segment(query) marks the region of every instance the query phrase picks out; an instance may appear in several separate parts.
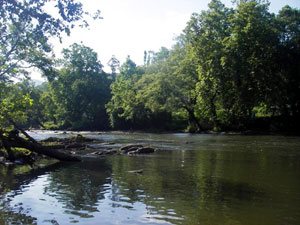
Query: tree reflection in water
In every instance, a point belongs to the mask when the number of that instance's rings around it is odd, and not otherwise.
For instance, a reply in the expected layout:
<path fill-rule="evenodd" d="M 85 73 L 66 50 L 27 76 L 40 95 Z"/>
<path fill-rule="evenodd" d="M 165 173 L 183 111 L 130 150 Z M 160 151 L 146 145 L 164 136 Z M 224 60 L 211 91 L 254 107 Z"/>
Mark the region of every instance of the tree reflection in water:
<path fill-rule="evenodd" d="M 13 198 L 21 194 L 28 185 L 36 180 L 41 176 L 47 173 L 59 170 L 63 167 L 70 166 L 72 163 L 65 163 L 57 162 L 52 164 L 49 162 L 50 164 L 44 167 L 31 168 L 30 166 L 22 166 L 10 165 L 8 166 L 0 165 L 0 194 L 0 224 L 36 224 L 36 218 L 26 215 L 29 213 L 22 206 L 23 204 L 21 203 L 16 207 L 10 204 Z"/>
<path fill-rule="evenodd" d="M 93 217 L 87 213 L 90 213 L 98 212 L 97 206 L 100 201 L 104 199 L 104 195 L 109 187 L 108 185 L 110 181 L 111 170 L 105 162 L 104 160 L 84 160 L 83 162 L 74 164 L 73 166 L 65 168 L 60 171 L 52 173 L 48 178 L 49 186 L 45 188 L 45 192 L 50 195 L 54 196 L 66 209 L 66 213 L 69 213 L 83 217 Z M 85 213 L 79 213 L 79 211 L 84 211 Z"/>
<path fill-rule="evenodd" d="M 298 210 L 300 196 L 298 192 L 300 185 L 298 178 L 299 174 L 298 149 L 287 151 L 273 151 L 269 144 L 261 147 L 258 152 L 256 145 L 251 149 L 246 151 L 240 148 L 240 141 L 238 145 L 230 145 L 226 148 L 216 142 L 210 150 L 206 145 L 199 150 L 181 150 L 160 151 L 153 154 L 130 157 L 124 155 L 108 157 L 104 159 L 93 159 L 85 158 L 83 162 L 65 165 L 60 163 L 18 175 L 14 170 L 0 170 L 2 175 L 6 175 L 1 184 L 1 192 L 6 194 L 0 195 L 1 208 L 0 221 L 16 221 L 29 224 L 41 221 L 55 222 L 94 224 L 100 221 L 104 224 L 193 224 L 211 225 L 218 224 L 238 224 L 249 225 L 260 224 L 263 220 L 265 225 L 294 224 L 300 217 Z M 36 211 L 26 212 L 26 206 L 22 212 L 22 204 L 13 210 L 12 200 L 24 192 L 23 188 L 43 179 L 41 198 L 45 198 L 44 206 L 49 207 L 57 205 L 58 209 L 51 215 L 47 214 L 39 215 Z M 127 171 L 143 169 L 143 174 L 127 173 Z M 42 204 L 41 199 L 37 198 L 33 203 Z M 28 192 L 34 190 L 33 186 Z M 50 203 L 55 198 L 55 203 Z"/>

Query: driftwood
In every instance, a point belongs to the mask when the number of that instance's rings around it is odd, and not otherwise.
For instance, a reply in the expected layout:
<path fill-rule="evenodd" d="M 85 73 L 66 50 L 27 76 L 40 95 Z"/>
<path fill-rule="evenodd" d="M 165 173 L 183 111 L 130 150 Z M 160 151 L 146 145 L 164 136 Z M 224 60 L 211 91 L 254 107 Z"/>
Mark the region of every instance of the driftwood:
<path fill-rule="evenodd" d="M 24 138 L 20 137 L 19 136 L 17 131 L 10 132 L 10 133 L 7 137 L 1 134 L 0 134 L 2 142 L 9 143 L 10 148 L 11 147 L 15 147 L 24 148 L 36 153 L 44 155 L 53 158 L 63 161 L 81 161 L 78 157 L 52 149 L 50 148 L 52 147 L 43 146 L 36 141 L 25 132 L 25 131 L 21 130 L 21 132 L 30 140 L 25 140 Z"/>

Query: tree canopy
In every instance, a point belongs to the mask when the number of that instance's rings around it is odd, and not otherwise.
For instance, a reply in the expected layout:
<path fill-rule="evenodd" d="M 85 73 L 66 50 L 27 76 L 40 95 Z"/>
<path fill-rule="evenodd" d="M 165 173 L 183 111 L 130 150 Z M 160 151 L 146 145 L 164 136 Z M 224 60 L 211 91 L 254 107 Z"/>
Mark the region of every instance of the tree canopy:
<path fill-rule="evenodd" d="M 0 83 L 3 91 L 6 86 L 8 89 L 7 83 L 16 77 L 20 77 L 20 75 L 27 76 L 30 68 L 35 67 L 41 70 L 50 80 L 53 73 L 53 60 L 52 49 L 49 40 L 52 37 L 57 37 L 61 39 L 63 33 L 69 35 L 72 28 L 76 26 L 88 26 L 87 18 L 91 15 L 83 10 L 82 4 L 72 0 L 26 0 L 22 1 L 8 0 L 2 0 L 0 8 Z M 5 99 L 0 98 L 1 111 L 5 112 Z M 93 18 L 100 18 L 100 11 L 97 11 Z"/>
<path fill-rule="evenodd" d="M 299 74 L 300 42 L 300 10 L 285 6 L 276 14 L 270 12 L 268 1 L 251 0 L 247 1 L 235 1 L 235 8 L 228 8 L 220 0 L 211 0 L 207 10 L 192 14 L 185 28 L 171 49 L 163 47 L 158 51 L 144 51 L 144 65 L 138 65 L 128 56 L 123 65 L 114 55 L 108 63 L 112 73 L 105 72 L 94 50 L 84 45 L 74 44 L 62 52 L 63 58 L 58 60 L 51 54 L 52 48 L 48 39 L 54 36 L 61 38 L 64 33 L 69 34 L 73 26 L 86 26 L 88 13 L 84 12 L 81 4 L 71 0 L 41 1 L 3 1 L 1 8 L 0 76 L 2 113 L 14 110 L 8 99 L 25 104 L 14 104 L 15 108 L 29 107 L 24 115 L 33 115 L 26 126 L 42 126 L 46 128 L 83 129 L 107 129 L 109 123 L 112 129 L 148 129 L 198 131 L 245 130 L 269 124 L 266 129 L 289 129 L 291 123 L 286 121 L 293 121 L 297 124 L 300 108 L 299 96 L 300 88 Z M 9 84 L 13 77 L 27 74 L 30 67 L 38 67 L 48 79 L 47 83 L 38 88 L 29 83 Z M 49 13 L 48 6 L 56 10 L 55 16 Z M 99 11 L 95 16 L 99 18 Z"/>
<path fill-rule="evenodd" d="M 29 73 L 26 69 L 32 67 L 36 67 L 45 72 L 51 71 L 51 58 L 48 57 L 51 52 L 51 46 L 49 42 L 49 38 L 54 36 L 61 38 L 63 33 L 69 35 L 72 28 L 76 26 L 89 26 L 85 17 L 90 13 L 83 11 L 82 4 L 72 0 L 26 0 L 22 1 L 10 0 L 2 0 L 0 8 L 0 68 L 0 81 L 7 81 L 16 76 L 21 74 L 25 75 Z M 100 10 L 95 14 L 95 18 L 100 18 Z M 50 13 L 52 9 L 56 14 Z"/>
<path fill-rule="evenodd" d="M 62 68 L 58 72 L 56 77 L 50 83 L 50 88 L 54 106 L 57 110 L 55 115 L 56 121 L 61 123 L 63 127 L 69 127 L 73 129 L 84 129 L 107 128 L 107 118 L 104 106 L 110 98 L 109 81 L 106 74 L 102 70 L 102 64 L 98 61 L 97 54 L 90 48 L 82 45 L 74 44 L 68 49 L 63 49 L 63 59 L 61 60 Z"/>
<path fill-rule="evenodd" d="M 115 114 L 113 108 L 118 109 L 117 117 L 131 120 L 134 114 L 138 111 L 155 113 L 164 111 L 171 114 L 173 119 L 185 118 L 189 125 L 189 131 L 199 131 L 207 129 L 243 129 L 253 122 L 255 117 L 286 116 L 295 116 L 299 114 L 299 102 L 296 98 L 299 94 L 299 46 L 299 10 L 286 6 L 276 15 L 269 12 L 269 3 L 265 1 L 236 1 L 236 8 L 227 8 L 220 0 L 212 0 L 208 6 L 208 10 L 193 14 L 183 33 L 171 50 L 163 48 L 158 53 L 152 53 L 152 59 L 147 61 L 147 52 L 144 53 L 144 63 L 142 76 L 132 76 L 131 80 L 118 78 L 112 86 L 112 100 L 108 107 L 110 116 Z M 118 102 L 114 108 L 112 102 Z"/>

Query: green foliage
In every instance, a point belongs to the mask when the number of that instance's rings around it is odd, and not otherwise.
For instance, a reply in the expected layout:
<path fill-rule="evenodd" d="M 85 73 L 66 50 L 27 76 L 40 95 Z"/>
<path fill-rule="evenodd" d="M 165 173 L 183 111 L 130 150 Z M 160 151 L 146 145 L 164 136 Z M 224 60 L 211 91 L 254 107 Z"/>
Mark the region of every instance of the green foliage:
<path fill-rule="evenodd" d="M 25 123 L 28 117 L 28 115 L 26 112 L 27 108 L 28 109 L 32 106 L 33 102 L 28 93 L 23 94 L 17 87 L 16 85 L 7 85 L 3 83 L 0 83 L 1 87 L 0 92 L 0 127 L 8 127 L 10 123 L 10 119 L 20 123 Z"/>
<path fill-rule="evenodd" d="M 70 34 L 70 30 L 76 26 L 88 26 L 87 20 L 83 17 L 91 14 L 83 11 L 81 3 L 77 3 L 72 0 L 31 0 L 17 1 L 1 0 L 0 17 L 0 30 L 1 34 L 0 41 L 0 81 L 6 81 L 11 79 L 12 77 L 27 73 L 27 68 L 33 66 L 40 69 L 50 76 L 52 70 L 51 65 L 51 58 L 48 57 L 51 50 L 48 40 L 52 35 L 60 38 L 62 33 Z M 49 8 L 58 12 L 55 16 L 48 14 Z M 100 18 L 98 10 L 94 18 Z"/>
<path fill-rule="evenodd" d="M 142 69 L 137 67 L 135 63 L 128 57 L 125 63 L 121 66 L 120 70 L 120 74 L 116 78 L 116 80 L 112 83 L 111 87 L 111 91 L 112 97 L 106 106 L 107 111 L 109 115 L 110 119 L 111 126 L 117 128 L 125 128 L 122 126 L 131 126 L 124 121 L 138 122 L 138 118 L 144 117 L 140 115 L 140 113 L 144 114 L 145 113 L 143 105 L 136 102 L 136 90 L 134 85 L 140 78 L 142 73 L 143 73 Z M 119 118 L 123 118 L 125 121 L 120 120 Z"/>
<path fill-rule="evenodd" d="M 118 127 L 115 122 L 121 119 L 134 123 L 143 119 L 151 120 L 152 115 L 163 113 L 170 114 L 173 122 L 180 124 L 180 118 L 186 121 L 187 130 L 192 131 L 211 129 L 217 131 L 227 129 L 240 129 L 246 126 L 255 116 L 264 117 L 281 115 L 294 116 L 299 114 L 299 81 L 299 43 L 300 31 L 299 10 L 293 9 L 287 6 L 282 9 L 277 16 L 268 12 L 269 3 L 264 1 L 236 1 L 236 9 L 228 8 L 218 0 L 211 0 L 208 10 L 193 14 L 183 34 L 179 37 L 176 45 L 170 50 L 163 48 L 157 53 L 150 51 L 144 53 L 144 73 L 138 73 L 134 70 L 135 66 L 128 61 L 124 65 L 120 75 L 112 85 L 112 98 L 107 107 L 113 127 Z"/>
<path fill-rule="evenodd" d="M 269 1 L 250 0 L 246 1 L 235 1 L 236 8 L 227 8 L 220 0 L 212 0 L 208 6 L 208 10 L 193 14 L 182 34 L 177 39 L 177 43 L 170 49 L 163 47 L 157 52 L 144 51 L 144 66 L 138 66 L 128 57 L 123 65 L 119 66 L 119 61 L 113 56 L 109 62 L 112 73 L 106 74 L 94 51 L 86 46 L 74 44 L 69 48 L 63 50 L 63 59 L 60 60 L 55 70 L 48 39 L 51 35 L 60 37 L 63 32 L 69 33 L 74 24 L 83 19 L 82 6 L 70 0 L 56 1 L 61 19 L 57 20 L 43 11 L 49 2 L 33 0 L 31 6 L 26 2 L 4 1 L 1 10 L 0 30 L 3 34 L 0 41 L 0 96 L 2 125 L 7 117 L 26 122 L 25 126 L 42 126 L 46 128 L 87 129 L 106 129 L 110 125 L 115 129 L 141 129 L 184 130 L 194 132 L 211 129 L 216 131 L 238 129 L 245 129 L 256 121 L 271 121 L 264 117 L 298 117 L 300 112 L 300 75 L 300 10 L 286 6 L 276 15 L 269 12 Z M 13 77 L 25 72 L 28 65 L 40 68 L 48 78 L 49 83 L 37 88 L 27 80 L 14 85 L 6 83 Z"/>
<path fill-rule="evenodd" d="M 299 116 L 300 112 L 300 101 L 298 96 L 300 95 L 300 63 L 299 65 L 300 55 L 300 10 L 285 6 L 279 13 L 276 18 L 278 34 L 280 38 L 280 44 L 278 49 L 277 62 L 278 68 L 277 72 L 281 79 L 281 86 L 278 90 L 278 94 L 274 100 L 278 102 L 274 108 L 277 108 L 277 114 L 280 113 L 287 115 Z"/>
<path fill-rule="evenodd" d="M 64 128 L 77 129 L 103 129 L 108 127 L 107 118 L 105 109 L 105 105 L 108 101 L 110 97 L 110 93 L 109 86 L 110 82 L 107 78 L 107 75 L 103 72 L 101 63 L 98 61 L 97 54 L 91 49 L 82 45 L 74 44 L 68 49 L 64 49 L 63 54 L 64 58 L 61 60 L 62 68 L 57 74 L 57 76 L 50 84 L 50 93 L 44 95 L 42 101 L 49 103 L 48 108 L 46 108 L 47 115 L 54 116 L 54 120 Z"/>
<path fill-rule="evenodd" d="M 29 118 L 28 123 L 41 125 L 40 122 L 44 119 L 42 114 L 43 106 L 38 102 L 41 98 L 41 92 L 26 81 L 16 85 L 8 84 L 14 78 L 18 78 L 22 75 L 27 77 L 29 69 L 33 67 L 40 69 L 49 80 L 52 80 L 54 75 L 52 50 L 49 41 L 49 37 L 57 37 L 61 39 L 62 33 L 70 34 L 70 30 L 76 26 L 88 26 L 87 17 L 100 18 L 98 10 L 94 16 L 82 10 L 82 4 L 71 0 L 30 0 L 18 1 L 2 0 L 0 8 L 0 93 L 0 128 L 8 126 L 12 121 L 24 123 Z M 56 12 L 55 17 L 47 12 L 52 10 Z"/>
<path fill-rule="evenodd" d="M 292 84 L 299 84 L 299 81 L 292 82 L 292 79 L 288 78 L 289 70 L 285 65 L 284 60 L 280 60 L 284 55 L 282 51 L 287 35 L 279 34 L 282 32 L 278 28 L 281 22 L 272 14 L 268 12 L 268 4 L 261 3 L 257 1 L 242 1 L 238 3 L 236 10 L 226 8 L 220 1 L 214 0 L 209 5 L 209 10 L 204 11 L 200 14 L 194 14 L 185 30 L 185 36 L 191 45 L 196 57 L 196 63 L 198 67 L 199 80 L 197 84 L 197 88 L 199 95 L 197 100 L 201 115 L 213 122 L 214 126 L 220 126 L 220 122 L 228 125 L 232 127 L 238 124 L 242 121 L 249 120 L 258 106 L 265 105 L 266 109 L 265 115 L 273 109 L 278 109 L 277 114 L 281 115 L 285 112 L 281 108 L 292 108 L 291 105 L 298 105 L 296 98 L 288 103 L 286 96 L 294 96 L 297 92 L 296 87 L 288 94 Z M 294 66 L 293 76 L 297 74 L 299 70 Z M 297 110 L 287 113 L 291 115 L 295 114 Z M 293 22 L 299 24 L 294 17 Z M 286 22 L 284 26 L 290 26 Z M 295 49 L 295 44 L 291 49 Z M 299 30 L 294 33 L 299 33 Z M 286 8 L 283 10 L 290 10 Z"/>
<path fill-rule="evenodd" d="M 181 125 L 182 118 L 186 119 L 186 114 L 181 111 L 187 108 L 190 113 L 194 114 L 193 109 L 195 102 L 194 89 L 195 87 L 197 74 L 191 64 L 193 59 L 187 57 L 184 50 L 178 44 L 172 52 L 163 47 L 159 53 L 153 53 L 154 57 L 151 64 L 144 67 L 136 67 L 129 59 L 122 65 L 120 74 L 112 85 L 112 98 L 107 107 L 108 112 L 110 116 L 111 125 L 115 128 L 126 126 L 126 121 L 130 123 L 127 126 L 147 128 L 168 129 L 178 129 Z M 183 115 L 175 118 L 181 118 L 178 122 L 178 126 L 174 124 L 172 117 L 173 112 L 179 112 Z"/>

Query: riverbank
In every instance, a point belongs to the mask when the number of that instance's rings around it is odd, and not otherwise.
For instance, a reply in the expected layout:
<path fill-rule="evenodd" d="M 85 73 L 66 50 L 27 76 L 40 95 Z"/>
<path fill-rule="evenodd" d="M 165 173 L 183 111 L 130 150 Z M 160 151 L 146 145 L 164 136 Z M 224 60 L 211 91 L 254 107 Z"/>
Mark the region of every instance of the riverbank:
<path fill-rule="evenodd" d="M 219 121 L 213 122 L 201 122 L 201 131 L 197 128 L 193 128 L 185 126 L 178 126 L 164 127 L 164 128 L 157 126 L 158 127 L 148 126 L 125 126 L 120 129 L 107 129 L 100 131 L 107 132 L 111 132 L 115 131 L 120 132 L 126 132 L 157 133 L 172 133 L 176 132 L 183 133 L 215 134 L 228 134 L 251 135 L 293 135 L 300 136 L 300 117 L 296 116 L 272 116 L 268 117 L 258 117 L 239 119 L 234 120 L 230 122 L 223 122 Z M 81 132 L 89 130 L 87 129 L 81 129 L 78 127 L 75 131 L 70 128 L 58 129 L 58 127 L 52 127 L 55 129 L 45 129 L 47 130 L 73 132 Z M 99 132 L 99 130 L 91 129 L 90 132 Z"/>

